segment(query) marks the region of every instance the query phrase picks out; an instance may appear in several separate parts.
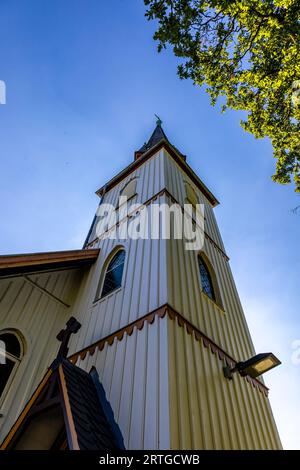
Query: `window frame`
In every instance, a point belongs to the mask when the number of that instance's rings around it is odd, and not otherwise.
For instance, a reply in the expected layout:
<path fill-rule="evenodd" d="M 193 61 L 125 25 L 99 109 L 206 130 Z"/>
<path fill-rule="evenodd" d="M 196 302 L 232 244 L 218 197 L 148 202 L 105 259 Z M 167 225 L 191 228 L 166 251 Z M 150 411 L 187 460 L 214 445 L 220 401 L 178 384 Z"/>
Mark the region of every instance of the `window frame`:
<path fill-rule="evenodd" d="M 138 193 L 137 192 L 138 176 L 134 176 L 125 184 L 119 192 L 119 194 L 117 204 L 115 209 L 118 213 L 118 222 L 124 218 L 128 214 L 125 210 L 125 214 L 121 211 L 124 209 L 126 202 L 128 205 L 129 201 L 131 203 Z M 123 191 L 133 182 L 135 182 L 135 187 L 131 194 L 127 195 L 125 195 L 127 199 L 120 204 L 120 197 L 124 197 Z M 131 208 L 127 205 L 127 209 Z"/>
<path fill-rule="evenodd" d="M 184 205 L 190 205 L 192 206 L 192 210 L 190 216 L 192 218 L 193 222 L 199 226 L 199 217 L 200 219 L 200 226 L 201 224 L 201 220 L 205 220 L 204 208 L 204 204 L 201 200 L 196 190 L 192 184 L 185 180 L 184 182 L 185 192 Z M 201 207 L 199 210 L 199 206 L 203 206 L 203 210 Z"/>
<path fill-rule="evenodd" d="M 199 198 L 197 193 L 195 189 L 192 184 L 191 185 L 188 181 L 184 181 L 185 189 L 185 203 L 187 204 L 191 204 L 196 210 L 196 205 L 199 204 Z"/>
<path fill-rule="evenodd" d="M 108 256 L 104 265 L 97 288 L 94 303 L 96 303 L 103 300 L 120 289 L 122 288 L 124 272 L 126 260 L 126 251 L 124 247 L 123 246 L 119 246 Z M 123 251 L 124 253 L 124 257 L 122 274 L 120 286 L 118 286 L 113 289 L 104 295 L 102 295 L 104 285 L 109 266 L 117 254 Z M 117 265 L 114 269 L 118 267 L 120 265 Z"/>
<path fill-rule="evenodd" d="M 133 197 L 137 195 L 137 188 L 138 178 L 136 175 L 129 180 L 125 184 L 122 188 L 119 193 L 119 197 L 122 196 L 126 196 L 128 201 L 129 200 L 133 198 Z M 125 190 L 132 184 L 134 184 L 134 187 L 129 195 L 124 194 Z"/>
<path fill-rule="evenodd" d="M 215 271 L 209 259 L 205 253 L 202 251 L 197 254 L 197 267 L 200 284 L 201 292 L 202 293 L 219 308 L 224 312 L 223 303 L 220 290 L 219 285 Z M 213 299 L 203 288 L 199 261 L 201 260 L 208 273 L 214 296 Z"/>
<path fill-rule="evenodd" d="M 202 293 L 203 291 L 209 298 L 215 302 L 216 302 L 216 296 L 214 284 L 210 271 L 203 257 L 204 256 L 198 255 L 197 262 L 198 260 L 198 267 L 200 276 Z M 206 274 L 207 280 L 209 284 L 209 290 L 211 291 L 211 295 L 206 291 L 203 280 L 203 276 L 201 272 L 201 265 L 203 266 Z"/>
<path fill-rule="evenodd" d="M 25 353 L 25 348 L 23 336 L 17 331 L 8 329 L 0 330 L 0 342 L 1 340 L 1 336 L 5 334 L 9 334 L 15 336 L 19 342 L 20 348 L 20 356 L 18 357 L 6 351 L 5 352 L 5 357 L 11 361 L 15 363 L 10 373 L 6 383 L 0 395 L 0 405 L 2 405 L 7 393 L 10 388 L 13 381 L 16 375 L 22 361 Z"/>

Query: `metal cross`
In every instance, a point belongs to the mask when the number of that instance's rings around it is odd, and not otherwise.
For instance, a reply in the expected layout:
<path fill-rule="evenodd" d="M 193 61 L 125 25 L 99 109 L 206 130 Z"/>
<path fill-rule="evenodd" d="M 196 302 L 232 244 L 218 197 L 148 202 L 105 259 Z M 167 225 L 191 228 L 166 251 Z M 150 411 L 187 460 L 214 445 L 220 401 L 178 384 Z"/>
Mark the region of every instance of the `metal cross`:
<path fill-rule="evenodd" d="M 61 342 L 61 345 L 58 352 L 57 358 L 63 358 L 67 357 L 68 352 L 69 348 L 68 349 L 68 344 L 71 334 L 76 333 L 77 333 L 81 326 L 81 325 L 74 317 L 70 317 L 66 324 L 66 328 L 61 330 L 58 334 L 56 338 Z"/>

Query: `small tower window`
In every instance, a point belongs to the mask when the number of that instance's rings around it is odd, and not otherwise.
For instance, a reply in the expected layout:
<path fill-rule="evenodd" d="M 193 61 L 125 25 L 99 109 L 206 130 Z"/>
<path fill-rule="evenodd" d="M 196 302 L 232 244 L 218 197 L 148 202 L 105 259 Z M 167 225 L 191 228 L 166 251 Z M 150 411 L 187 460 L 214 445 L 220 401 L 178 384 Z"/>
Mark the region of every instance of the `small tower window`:
<path fill-rule="evenodd" d="M 193 208 L 198 204 L 198 198 L 196 192 L 192 186 L 187 182 L 185 182 L 186 196 L 185 202 L 186 204 L 190 204 L 194 207 Z"/>
<path fill-rule="evenodd" d="M 214 288 L 211 275 L 209 269 L 202 256 L 198 255 L 198 260 L 200 275 L 202 289 L 212 300 L 216 301 L 215 291 Z"/>
<path fill-rule="evenodd" d="M 101 299 L 113 291 L 121 287 L 125 258 L 125 250 L 120 248 L 113 257 L 109 263 L 106 270 L 102 288 L 101 295 L 99 297 L 99 290 L 97 290 L 96 299 L 97 301 L 101 296 Z"/>
<path fill-rule="evenodd" d="M 21 361 L 23 354 L 23 350 L 22 343 L 16 334 L 13 332 L 5 331 L 7 332 L 0 333 L 0 397 L 2 396 L 5 390 L 9 385 Z"/>
<path fill-rule="evenodd" d="M 129 199 L 136 195 L 136 191 L 137 179 L 135 178 L 133 178 L 124 186 L 120 193 L 120 196 L 127 197 L 127 199 Z"/>

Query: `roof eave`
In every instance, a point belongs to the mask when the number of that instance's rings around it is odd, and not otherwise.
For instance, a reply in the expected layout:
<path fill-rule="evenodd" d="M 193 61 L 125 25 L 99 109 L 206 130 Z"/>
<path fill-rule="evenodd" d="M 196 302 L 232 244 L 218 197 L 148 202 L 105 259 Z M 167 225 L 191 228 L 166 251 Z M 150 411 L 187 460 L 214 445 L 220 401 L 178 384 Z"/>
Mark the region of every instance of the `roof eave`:
<path fill-rule="evenodd" d="M 0 257 L 0 277 L 17 274 L 22 274 L 30 272 L 43 271 L 53 269 L 73 268 L 80 267 L 84 265 L 90 265 L 95 262 L 99 254 L 100 249 L 92 249 L 86 250 L 72 250 L 53 252 L 32 253 L 26 254 L 2 255 Z"/>

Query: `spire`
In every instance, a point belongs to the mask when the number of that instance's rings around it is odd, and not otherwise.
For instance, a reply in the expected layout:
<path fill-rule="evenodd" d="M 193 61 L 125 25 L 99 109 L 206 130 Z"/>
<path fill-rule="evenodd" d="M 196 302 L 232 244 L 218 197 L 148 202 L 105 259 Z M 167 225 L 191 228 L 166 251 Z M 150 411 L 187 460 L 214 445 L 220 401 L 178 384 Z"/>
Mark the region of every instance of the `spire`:
<path fill-rule="evenodd" d="M 145 142 L 143 146 L 135 153 L 140 154 L 141 154 L 145 152 L 154 146 L 162 140 L 168 140 L 161 126 L 162 122 L 162 120 L 156 115 L 155 115 L 157 118 L 156 122 L 156 126 L 148 142 Z"/>
<path fill-rule="evenodd" d="M 144 143 L 142 147 L 137 151 L 135 153 L 135 160 L 137 159 L 146 152 L 159 143 L 164 140 L 165 141 L 169 143 L 179 154 L 183 156 L 169 141 L 163 129 L 162 128 L 162 121 L 159 116 L 158 117 L 155 113 L 156 121 L 156 126 L 151 136 L 148 141 Z"/>

